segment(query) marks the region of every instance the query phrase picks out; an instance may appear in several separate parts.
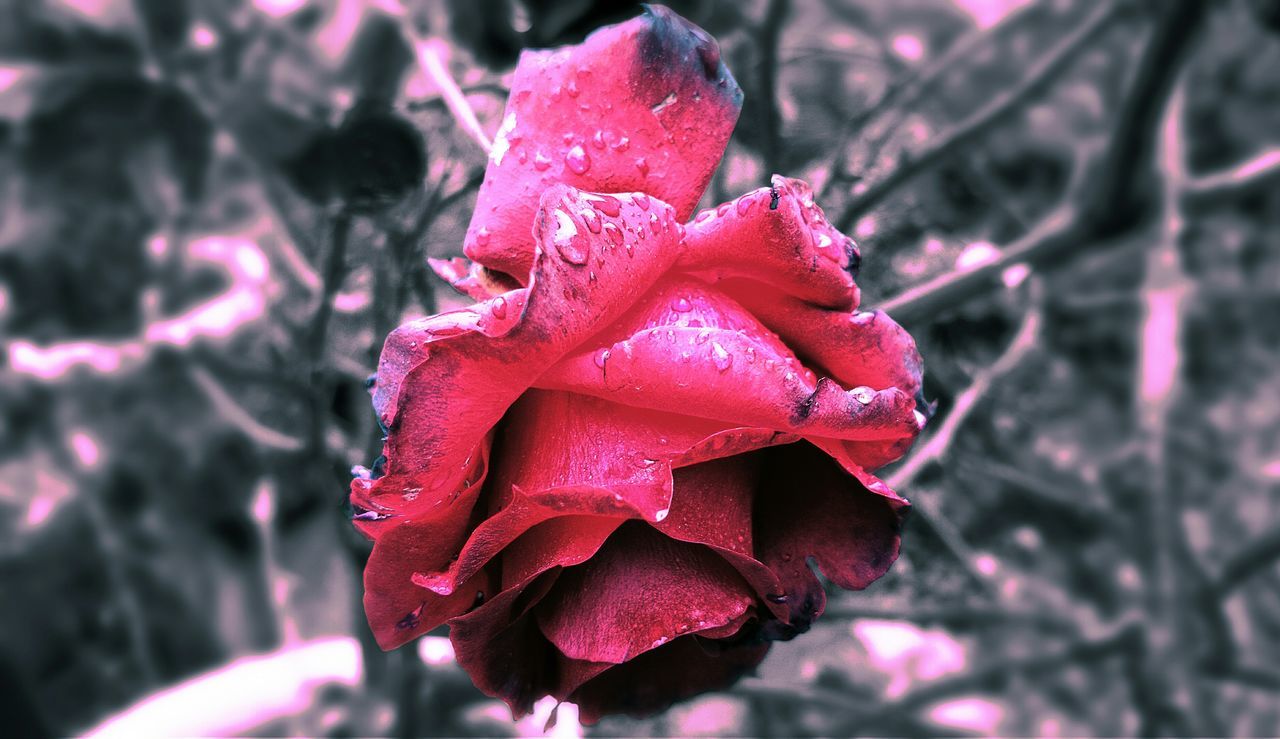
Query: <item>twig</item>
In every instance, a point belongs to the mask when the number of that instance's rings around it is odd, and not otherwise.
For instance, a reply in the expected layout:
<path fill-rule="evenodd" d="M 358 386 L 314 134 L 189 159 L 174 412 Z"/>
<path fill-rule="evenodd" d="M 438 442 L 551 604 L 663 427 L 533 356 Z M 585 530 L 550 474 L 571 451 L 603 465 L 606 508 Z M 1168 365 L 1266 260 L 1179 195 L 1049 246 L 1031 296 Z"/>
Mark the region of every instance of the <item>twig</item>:
<path fill-rule="evenodd" d="M 442 62 L 440 53 L 444 46 L 443 42 L 437 39 L 415 38 L 411 39 L 418 62 L 425 74 L 437 85 L 448 107 L 463 130 L 480 145 L 487 156 L 491 150 L 492 143 L 480 124 L 465 96 Z"/>
<path fill-rule="evenodd" d="M 1028 19 L 1044 11 L 1045 3 L 1037 2 L 1015 10 L 991 28 L 973 31 L 951 45 L 929 65 L 912 67 L 897 83 L 889 87 L 875 102 L 853 117 L 842 126 L 839 139 L 833 150 L 838 158 L 845 156 L 844 151 L 854 134 L 864 129 L 868 123 L 892 108 L 899 112 L 912 106 L 945 77 L 954 71 L 964 58 L 979 50 L 987 48 L 998 39 L 1020 26 Z M 817 200 L 825 202 L 838 178 L 834 174 L 838 168 L 832 167 L 833 175 L 824 182 Z"/>
<path fill-rule="evenodd" d="M 837 221 L 837 229 L 847 232 L 857 219 L 868 212 L 901 186 L 964 146 L 1019 109 L 1024 102 L 1040 93 L 1066 69 L 1078 53 L 1129 4 L 1121 2 L 1097 3 L 1084 22 L 1035 65 L 1027 77 L 1015 87 L 998 96 L 966 119 L 940 135 L 928 148 L 913 155 L 881 180 L 872 184 L 847 207 Z"/>
<path fill-rule="evenodd" d="M 940 460 L 945 455 L 954 439 L 957 431 L 980 401 L 989 391 L 994 382 L 1017 366 L 1034 347 L 1042 318 L 1038 303 L 1029 308 L 1019 329 L 1002 354 L 988 369 L 976 375 L 970 385 L 958 396 L 940 425 L 929 435 L 928 440 L 915 451 L 886 481 L 891 488 L 900 489 L 906 487 L 929 465 Z"/>
<path fill-rule="evenodd" d="M 790 9 L 790 0 L 770 0 L 757 31 L 757 44 L 761 55 L 758 71 L 758 78 L 764 113 L 761 117 L 764 138 L 762 156 L 766 173 L 779 172 L 782 167 L 783 144 L 781 136 L 781 121 L 777 106 L 776 84 L 778 71 L 778 51 L 785 18 Z"/>
<path fill-rule="evenodd" d="M 299 439 L 263 425 L 258 421 L 232 397 L 216 378 L 202 367 L 191 365 L 189 371 L 192 377 L 213 406 L 218 415 L 239 429 L 258 446 L 289 452 L 296 451 L 302 448 L 303 442 Z"/>
<path fill-rule="evenodd" d="M 1187 181 L 1181 194 L 1185 205 L 1199 205 L 1257 191 L 1274 184 L 1280 179 L 1280 148 L 1273 148 L 1265 151 L 1244 163 L 1225 171 L 1195 177 Z"/>
<path fill-rule="evenodd" d="M 325 449 L 324 440 L 328 397 L 324 368 L 325 344 L 335 296 L 344 278 L 346 269 L 346 252 L 352 217 L 344 211 L 337 214 L 332 220 L 330 244 L 323 268 L 323 287 L 302 348 L 309 365 L 309 376 L 313 401 L 309 445 L 313 454 L 322 455 Z"/>
<path fill-rule="evenodd" d="M 1219 598 L 1225 597 L 1253 576 L 1280 561 L 1280 527 L 1277 527 L 1248 542 L 1226 560 L 1222 567 L 1214 585 L 1214 589 Z"/>

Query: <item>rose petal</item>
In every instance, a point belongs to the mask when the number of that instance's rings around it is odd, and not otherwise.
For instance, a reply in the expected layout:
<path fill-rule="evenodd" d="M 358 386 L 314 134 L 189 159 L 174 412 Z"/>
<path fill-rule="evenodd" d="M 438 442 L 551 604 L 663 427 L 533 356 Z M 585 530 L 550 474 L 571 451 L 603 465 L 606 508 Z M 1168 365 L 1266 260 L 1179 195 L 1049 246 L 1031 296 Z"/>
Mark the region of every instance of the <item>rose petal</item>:
<path fill-rule="evenodd" d="M 884 574 L 898 555 L 901 524 L 908 505 L 879 481 L 845 461 L 844 465 L 810 444 L 802 443 L 760 451 L 765 460 L 763 478 L 755 499 L 753 514 L 757 558 L 773 570 L 782 582 L 782 593 L 790 613 L 790 625 L 771 629 L 770 637 L 785 639 L 802 632 L 825 608 L 825 593 L 806 563 L 811 555 L 826 576 L 842 588 L 863 589 Z"/>
<path fill-rule="evenodd" d="M 758 189 L 742 196 L 735 201 L 701 212 L 686 229 L 688 250 L 677 266 L 713 281 L 734 277 L 744 277 L 773 287 L 785 294 L 832 309 L 851 311 L 857 305 L 857 290 L 847 268 L 858 252 L 853 240 L 835 230 L 815 203 L 809 186 L 802 181 L 774 175 L 771 187 Z"/>
<path fill-rule="evenodd" d="M 584 214 L 600 199 L 557 185 L 544 193 L 537 224 L 538 257 L 529 288 L 512 291 L 476 305 L 403 325 L 389 336 L 381 357 L 373 402 L 388 436 L 384 450 L 390 473 L 428 470 L 440 479 L 434 485 L 450 489 L 463 477 L 463 461 L 472 454 L 478 442 L 539 374 L 601 326 L 613 321 L 668 268 L 678 253 L 679 228 L 668 205 L 646 200 L 643 207 L 631 195 L 611 198 L 616 216 L 597 216 L 605 229 L 598 235 L 587 227 Z M 608 234 L 618 232 L 617 243 Z"/>
<path fill-rule="evenodd" d="M 592 33 L 581 45 L 555 50 L 525 51 L 518 62 L 502 126 L 497 136 L 465 241 L 465 253 L 476 261 L 525 281 L 533 261 L 534 241 L 530 235 L 539 193 L 554 183 L 564 182 L 580 188 L 604 192 L 642 191 L 673 206 L 680 221 L 688 219 L 718 163 L 741 109 L 741 90 L 720 60 L 716 42 L 695 26 L 661 6 L 648 6 L 643 16 Z"/>
<path fill-rule="evenodd" d="M 580 706 L 580 721 L 591 725 L 607 714 L 621 713 L 640 718 L 663 711 L 674 703 L 704 692 L 725 689 L 758 665 L 767 653 L 770 644 L 746 643 L 709 651 L 702 646 L 700 636 L 686 636 L 675 640 L 659 648 L 648 651 L 625 663 L 611 668 L 585 683 L 568 696 L 568 700 Z"/>
<path fill-rule="evenodd" d="M 877 391 L 864 387 L 846 391 L 827 377 L 814 381 L 758 340 L 734 331 L 682 328 L 648 328 L 604 349 L 571 355 L 537 380 L 539 386 L 589 394 L 623 404 L 719 420 L 736 425 L 770 428 L 803 435 L 855 440 L 897 439 L 916 435 L 919 430 L 914 414 L 914 398 L 895 387 Z"/>
<path fill-rule="evenodd" d="M 726 287 L 727 291 L 766 326 L 773 330 L 795 351 L 845 385 L 878 388 L 898 387 L 913 398 L 920 391 L 922 382 L 922 360 L 913 338 L 883 311 L 857 312 L 851 313 L 820 308 L 792 298 L 763 293 L 748 283 L 740 282 Z"/>
<path fill-rule="evenodd" d="M 450 637 L 459 664 L 469 675 L 477 688 L 486 694 L 506 701 L 517 719 L 530 712 L 536 699 L 555 692 L 557 685 L 555 650 L 543 636 L 529 611 L 553 586 L 561 571 L 557 568 L 505 590 L 496 597 L 471 611 L 450 621 Z"/>
<path fill-rule="evenodd" d="M 427 263 L 439 277 L 449 283 L 456 291 L 478 301 L 487 300 L 497 295 L 519 288 L 519 285 L 502 274 L 493 272 L 480 265 L 459 257 L 448 260 L 429 258 Z"/>
<path fill-rule="evenodd" d="M 584 564 L 562 572 L 556 586 L 534 610 L 543 634 L 568 657 L 587 661 L 621 663 L 683 634 L 720 626 L 739 618 L 755 601 L 754 594 L 733 568 L 706 548 L 671 540 L 638 521 L 621 526 L 594 557 Z"/>

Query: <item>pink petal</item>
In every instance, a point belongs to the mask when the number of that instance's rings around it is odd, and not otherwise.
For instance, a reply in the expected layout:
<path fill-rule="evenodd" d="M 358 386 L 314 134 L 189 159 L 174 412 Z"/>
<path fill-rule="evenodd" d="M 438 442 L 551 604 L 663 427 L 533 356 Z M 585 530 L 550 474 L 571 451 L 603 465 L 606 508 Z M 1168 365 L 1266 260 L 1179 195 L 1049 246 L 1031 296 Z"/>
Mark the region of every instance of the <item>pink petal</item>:
<path fill-rule="evenodd" d="M 758 189 L 742 196 L 735 201 L 701 212 L 687 228 L 688 251 L 677 267 L 715 281 L 733 277 L 742 277 L 773 287 L 777 291 L 761 290 L 759 283 L 751 289 L 769 294 L 776 292 L 833 309 L 850 311 L 857 305 L 857 290 L 847 268 L 858 252 L 853 240 L 835 230 L 815 203 L 809 186 L 802 181 L 774 175 L 771 187 Z"/>
<path fill-rule="evenodd" d="M 496 273 L 463 258 L 458 257 L 448 260 L 429 258 L 428 262 L 433 271 L 460 293 L 479 301 L 487 300 L 497 295 L 519 288 L 521 286 L 500 273 Z"/>
<path fill-rule="evenodd" d="M 705 547 L 675 542 L 638 521 L 619 528 L 595 556 L 582 565 L 562 572 L 554 588 L 534 610 L 542 632 L 568 657 L 582 661 L 621 663 L 683 634 L 720 626 L 738 619 L 755 601 L 755 595 L 732 567 Z"/>
<path fill-rule="evenodd" d="M 612 193 L 642 191 L 673 206 L 680 221 L 688 219 L 719 161 L 741 108 L 742 93 L 720 60 L 718 46 L 702 31 L 662 6 L 649 6 L 641 17 L 593 32 L 580 46 L 524 52 L 515 71 L 512 89 L 465 241 L 465 253 L 476 261 L 524 281 L 535 256 L 531 228 L 539 195 L 552 184 L 564 182 L 583 189 Z"/>

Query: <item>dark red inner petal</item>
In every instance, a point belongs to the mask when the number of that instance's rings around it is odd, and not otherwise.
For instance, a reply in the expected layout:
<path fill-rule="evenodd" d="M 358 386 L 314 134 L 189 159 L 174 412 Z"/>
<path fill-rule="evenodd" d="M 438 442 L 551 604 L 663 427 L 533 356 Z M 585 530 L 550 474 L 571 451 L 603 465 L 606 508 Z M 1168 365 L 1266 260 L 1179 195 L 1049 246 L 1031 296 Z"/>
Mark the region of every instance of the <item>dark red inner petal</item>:
<path fill-rule="evenodd" d="M 705 547 L 674 541 L 641 522 L 625 523 L 587 563 L 564 571 L 548 596 L 534 610 L 543 634 L 568 657 L 587 661 L 621 663 L 687 633 L 719 627 L 740 617 L 756 601 L 752 590 L 726 561 Z"/>
<path fill-rule="evenodd" d="M 903 501 L 870 491 L 829 456 L 806 442 L 759 451 L 766 459 L 753 510 L 756 557 L 776 573 L 782 584 L 782 600 L 791 613 L 791 627 L 770 635 L 785 639 L 806 629 L 825 607 L 825 593 L 806 562 L 812 556 L 824 574 L 843 589 L 863 589 L 885 573 L 898 555 L 902 514 L 906 507 Z"/>
<path fill-rule="evenodd" d="M 606 714 L 623 713 L 636 717 L 643 717 L 662 711 L 674 703 L 704 692 L 727 688 L 760 663 L 769 649 L 769 644 L 747 642 L 731 646 L 712 641 L 710 650 L 699 636 L 685 636 L 640 655 L 634 659 L 606 670 L 571 693 L 567 699 L 579 705 L 582 723 L 593 724 Z"/>

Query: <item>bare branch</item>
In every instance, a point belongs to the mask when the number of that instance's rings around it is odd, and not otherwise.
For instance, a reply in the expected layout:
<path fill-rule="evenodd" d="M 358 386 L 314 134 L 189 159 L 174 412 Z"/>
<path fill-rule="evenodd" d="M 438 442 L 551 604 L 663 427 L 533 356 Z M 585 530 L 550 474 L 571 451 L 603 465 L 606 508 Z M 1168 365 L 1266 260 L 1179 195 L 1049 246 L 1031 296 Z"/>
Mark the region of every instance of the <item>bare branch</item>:
<path fill-rule="evenodd" d="M 1214 586 L 1219 597 L 1224 597 L 1256 574 L 1276 564 L 1280 559 L 1280 526 L 1261 535 L 1244 545 L 1225 561 Z"/>
<path fill-rule="evenodd" d="M 440 57 L 440 51 L 444 46 L 443 42 L 435 39 L 415 38 L 411 39 L 418 62 L 424 72 L 439 88 L 446 103 L 463 130 L 480 145 L 487 156 L 491 150 L 492 143 L 481 126 L 465 96 L 445 67 Z"/>
<path fill-rule="evenodd" d="M 1225 171 L 1191 178 L 1186 184 L 1182 193 L 1183 201 L 1189 205 L 1200 205 L 1258 191 L 1269 186 L 1280 184 L 1280 148 L 1272 148 L 1261 153 L 1244 163 Z"/>
<path fill-rule="evenodd" d="M 300 450 L 303 445 L 301 440 L 263 425 L 254 418 L 251 413 L 238 404 L 232 395 L 204 367 L 192 366 L 189 370 L 192 377 L 213 406 L 218 415 L 240 430 L 255 443 L 265 448 L 290 452 Z"/>
<path fill-rule="evenodd" d="M 1086 20 L 1036 64 L 1026 78 L 1015 87 L 998 96 L 964 120 L 938 136 L 928 148 L 911 156 L 882 179 L 872 184 L 852 201 L 838 219 L 837 226 L 841 231 L 848 231 L 857 219 L 868 212 L 900 187 L 973 140 L 1020 109 L 1022 104 L 1041 92 L 1069 67 L 1069 63 L 1129 4 L 1120 2 L 1096 3 Z"/>

